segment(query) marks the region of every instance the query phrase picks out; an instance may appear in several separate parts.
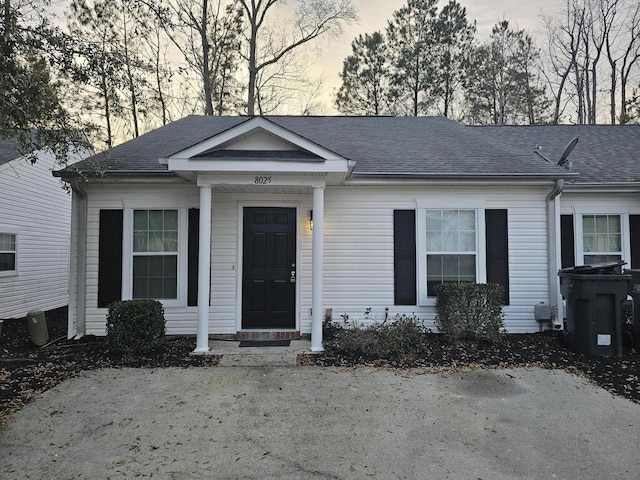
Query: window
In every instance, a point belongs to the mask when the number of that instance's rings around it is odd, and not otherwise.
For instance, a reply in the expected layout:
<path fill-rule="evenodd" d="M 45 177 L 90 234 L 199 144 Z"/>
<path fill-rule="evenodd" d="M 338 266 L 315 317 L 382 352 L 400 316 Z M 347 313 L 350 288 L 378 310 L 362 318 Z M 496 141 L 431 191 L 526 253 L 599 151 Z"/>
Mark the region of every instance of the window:
<path fill-rule="evenodd" d="M 584 264 L 589 264 L 619 261 L 622 259 L 622 241 L 621 220 L 620 215 L 582 215 L 583 229 L 583 256 Z"/>
<path fill-rule="evenodd" d="M 436 295 L 435 286 L 446 283 L 475 282 L 477 275 L 477 223 L 475 210 L 454 210 L 442 209 L 440 210 L 425 210 L 425 234 L 426 276 L 427 296 L 432 298 Z"/>
<path fill-rule="evenodd" d="M 133 210 L 133 250 L 132 255 L 133 275 L 132 298 L 171 299 L 178 299 L 178 210 Z"/>
<path fill-rule="evenodd" d="M 16 273 L 16 234 L 10 233 L 0 233 L 0 273 Z"/>

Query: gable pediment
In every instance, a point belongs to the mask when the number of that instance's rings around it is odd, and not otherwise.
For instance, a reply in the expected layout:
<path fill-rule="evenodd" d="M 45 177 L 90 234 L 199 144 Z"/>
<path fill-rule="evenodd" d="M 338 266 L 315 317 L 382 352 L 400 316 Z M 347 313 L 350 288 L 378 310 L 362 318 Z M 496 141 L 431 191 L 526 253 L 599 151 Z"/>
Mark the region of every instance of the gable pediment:
<path fill-rule="evenodd" d="M 339 155 L 284 128 L 262 117 L 255 117 L 228 130 L 214 134 L 213 136 L 201 142 L 176 153 L 165 159 L 170 164 L 172 160 L 183 160 L 192 159 L 203 160 L 209 158 L 223 158 L 240 160 L 244 156 L 248 156 L 248 152 L 253 152 L 252 157 L 262 156 L 266 158 L 275 158 L 279 157 L 283 160 L 299 159 L 330 160 L 345 159 Z"/>
<path fill-rule="evenodd" d="M 344 174 L 353 168 L 352 162 L 336 153 L 262 117 L 254 117 L 227 130 L 216 133 L 207 139 L 159 161 L 167 164 L 168 169 L 188 177 L 194 174 L 215 173 L 227 173 L 268 172 L 320 174 L 339 173 Z"/>

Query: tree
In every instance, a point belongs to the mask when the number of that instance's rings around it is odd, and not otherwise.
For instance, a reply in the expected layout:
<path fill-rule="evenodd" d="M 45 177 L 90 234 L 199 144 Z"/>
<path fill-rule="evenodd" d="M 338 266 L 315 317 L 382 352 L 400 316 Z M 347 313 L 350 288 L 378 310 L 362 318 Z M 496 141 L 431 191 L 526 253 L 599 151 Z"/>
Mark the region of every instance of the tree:
<path fill-rule="evenodd" d="M 462 87 L 473 45 L 476 25 L 467 21 L 465 9 L 455 0 L 450 0 L 438 14 L 436 0 L 408 0 L 406 5 L 393 13 L 393 18 L 388 24 L 385 37 L 375 34 L 357 39 L 354 48 L 354 54 L 345 61 L 342 75 L 343 87 L 339 93 L 338 103 L 343 109 L 353 107 L 356 101 L 361 103 L 356 110 L 375 111 L 377 107 L 400 114 L 417 116 L 438 113 L 448 116 L 452 115 L 452 106 Z M 365 87 L 369 87 L 368 98 L 360 91 Z M 384 45 L 377 41 L 385 39 Z M 360 71 L 365 72 L 359 79 Z"/>
<path fill-rule="evenodd" d="M 636 123 L 640 122 L 640 84 L 638 87 L 634 88 L 631 97 L 626 101 L 625 109 L 627 113 L 626 118 L 626 123 Z"/>
<path fill-rule="evenodd" d="M 187 64 L 200 78 L 204 107 L 204 114 L 211 115 L 216 114 L 220 115 L 236 109 L 241 88 L 235 77 L 240 61 L 242 22 L 242 11 L 237 1 L 226 4 L 220 0 L 200 0 L 196 2 L 189 0 L 174 0 L 168 3 L 169 16 L 161 16 L 162 10 L 158 11 L 170 39 L 181 53 Z"/>
<path fill-rule="evenodd" d="M 437 39 L 436 46 L 436 63 L 434 95 L 440 102 L 440 110 L 445 117 L 450 117 L 452 113 L 452 107 L 456 94 L 463 85 L 467 70 L 469 57 L 472 51 L 476 31 L 475 22 L 469 23 L 466 16 L 466 9 L 454 0 L 450 0 L 448 4 L 443 7 L 438 17 L 436 28 Z"/>
<path fill-rule="evenodd" d="M 610 120 L 612 124 L 616 123 L 616 110 L 618 106 L 616 100 L 616 94 L 618 86 L 618 77 L 620 82 L 619 122 L 623 124 L 627 122 L 630 116 L 627 110 L 629 103 L 627 99 L 627 90 L 631 76 L 640 58 L 640 4 L 621 0 L 619 7 L 622 11 L 622 20 L 613 24 L 607 33 L 606 43 L 607 57 L 609 61 L 611 77 L 610 98 Z"/>
<path fill-rule="evenodd" d="M 122 115 L 124 100 L 120 93 L 126 83 L 124 58 L 118 49 L 119 41 L 117 30 L 113 20 L 117 19 L 117 9 L 116 4 L 105 0 L 90 2 L 86 0 L 76 0 L 72 3 L 68 18 L 68 27 L 71 35 L 83 41 L 75 56 L 75 62 L 71 76 L 75 86 L 84 94 L 80 96 L 83 109 L 95 118 L 96 114 L 104 125 L 104 143 L 108 149 L 114 145 L 115 129 L 114 123 L 117 117 Z"/>
<path fill-rule="evenodd" d="M 261 71 L 279 62 L 289 53 L 303 45 L 323 35 L 335 35 L 341 33 L 344 24 L 354 22 L 357 18 L 356 10 L 351 4 L 351 0 L 305 0 L 299 2 L 293 24 L 294 28 L 292 32 L 288 32 L 276 42 L 264 42 L 270 47 L 267 52 L 260 43 L 263 39 L 263 34 L 268 31 L 265 21 L 268 14 L 272 12 L 276 6 L 283 4 L 285 0 L 239 0 L 244 10 L 245 20 L 249 25 L 245 34 L 247 45 L 247 53 L 243 56 L 247 63 L 248 70 L 247 111 L 248 115 L 254 115 L 255 111 L 258 77 Z"/>
<path fill-rule="evenodd" d="M 310 66 L 306 63 L 305 58 L 295 52 L 290 52 L 279 61 L 261 70 L 256 79 L 256 110 L 259 115 L 264 115 L 272 113 L 284 107 L 289 111 L 303 97 L 314 90 L 314 78 L 309 74 Z"/>
<path fill-rule="evenodd" d="M 336 106 L 342 113 L 354 115 L 379 115 L 392 113 L 394 96 L 391 84 L 391 80 L 388 48 L 383 34 L 378 31 L 371 34 L 360 35 L 352 43 L 353 54 L 346 58 L 343 63 L 343 69 L 341 74 L 342 84 L 336 96 Z"/>
<path fill-rule="evenodd" d="M 570 99 L 574 103 L 576 110 L 575 122 L 593 124 L 605 117 L 605 92 L 609 95 L 608 114 L 610 123 L 625 122 L 627 114 L 627 93 L 640 59 L 640 4 L 632 0 L 566 0 L 561 20 L 546 19 L 550 63 L 552 67 L 548 79 L 554 93 L 556 107 L 554 117 L 557 122 L 560 117 L 560 98 Z M 609 89 L 602 88 L 601 75 L 609 73 Z M 604 55 L 608 61 L 608 70 L 601 60 Z"/>
<path fill-rule="evenodd" d="M 161 16 L 157 16 L 157 12 L 152 17 L 150 21 L 149 33 L 143 40 L 145 54 L 148 59 L 152 69 L 153 84 L 151 97 L 153 101 L 147 111 L 147 115 L 157 111 L 158 115 L 161 120 L 161 125 L 166 125 L 170 119 L 169 102 L 167 91 L 168 85 L 171 81 L 173 75 L 173 71 L 167 59 L 167 40 L 163 34 L 164 30 L 163 25 L 164 12 L 160 12 Z"/>
<path fill-rule="evenodd" d="M 42 14 L 43 4 L 37 1 L 21 2 L 15 8 L 9 0 L 5 0 L 0 16 L 3 20 L 0 24 L 0 138 L 15 140 L 18 151 L 35 163 L 37 156 L 36 151 L 45 148 L 51 150 L 59 163 L 66 164 L 68 149 L 88 147 L 84 126 L 77 122 L 62 105 L 60 85 L 55 79 L 55 71 L 67 68 L 70 52 L 74 49 L 71 39 L 49 24 L 47 15 Z"/>
<path fill-rule="evenodd" d="M 406 5 L 393 13 L 393 18 L 387 26 L 386 36 L 394 74 L 392 83 L 401 104 L 406 104 L 405 110 L 410 115 L 416 116 L 426 114 L 433 103 L 436 71 L 436 24 L 437 0 L 408 0 Z"/>
<path fill-rule="evenodd" d="M 583 26 L 577 13 L 579 9 L 576 0 L 566 0 L 565 12 L 561 21 L 549 17 L 545 18 L 545 27 L 547 34 L 547 54 L 551 71 L 543 71 L 554 98 L 553 103 L 554 107 L 551 122 L 558 123 L 571 96 L 570 92 L 566 92 L 571 73 L 577 70 L 577 58 L 581 47 L 582 37 L 581 33 Z M 582 123 L 582 109 L 578 108 L 578 123 Z"/>
<path fill-rule="evenodd" d="M 494 26 L 489 42 L 477 48 L 472 59 L 471 73 L 467 80 L 466 91 L 470 120 L 475 123 L 488 123 L 497 125 L 526 123 L 531 124 L 539 123 L 545 120 L 544 114 L 549 104 L 544 88 L 539 86 L 537 77 L 534 73 L 538 54 L 529 35 L 523 30 L 514 30 L 509 27 L 509 23 L 505 20 Z"/>

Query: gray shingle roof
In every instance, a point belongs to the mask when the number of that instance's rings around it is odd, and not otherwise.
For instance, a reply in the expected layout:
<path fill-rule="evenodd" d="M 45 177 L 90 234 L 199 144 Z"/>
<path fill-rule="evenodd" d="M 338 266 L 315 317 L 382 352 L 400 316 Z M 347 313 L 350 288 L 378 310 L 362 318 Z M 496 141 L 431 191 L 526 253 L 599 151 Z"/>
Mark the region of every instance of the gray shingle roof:
<path fill-rule="evenodd" d="M 580 140 L 568 158 L 573 164 L 572 171 L 579 173 L 579 177 L 575 179 L 575 184 L 614 184 L 636 182 L 640 182 L 640 125 L 552 125 L 548 126 L 499 126 L 471 127 L 493 141 L 507 144 L 525 152 L 532 152 L 537 145 L 541 146 L 541 153 L 551 160 L 557 161 L 571 139 L 576 137 Z"/>
<path fill-rule="evenodd" d="M 492 176 L 563 176 L 567 171 L 548 163 L 533 152 L 535 145 L 542 145 L 544 155 L 552 159 L 557 158 L 571 138 L 578 136 L 581 140 L 570 158 L 575 166 L 573 171 L 581 174 L 578 182 L 590 181 L 619 182 L 621 178 L 640 177 L 640 168 L 637 161 L 640 148 L 640 127 L 624 126 L 468 127 L 442 117 L 305 117 L 273 116 L 266 119 L 345 158 L 356 161 L 354 175 L 459 176 L 471 175 Z M 167 173 L 167 167 L 158 161 L 247 121 L 250 117 L 189 116 L 115 147 L 108 152 L 95 155 L 73 166 L 82 172 L 99 169 L 107 174 L 144 174 Z"/>
<path fill-rule="evenodd" d="M 0 165 L 2 165 L 21 156 L 19 152 L 15 149 L 15 142 L 10 140 L 0 139 Z"/>

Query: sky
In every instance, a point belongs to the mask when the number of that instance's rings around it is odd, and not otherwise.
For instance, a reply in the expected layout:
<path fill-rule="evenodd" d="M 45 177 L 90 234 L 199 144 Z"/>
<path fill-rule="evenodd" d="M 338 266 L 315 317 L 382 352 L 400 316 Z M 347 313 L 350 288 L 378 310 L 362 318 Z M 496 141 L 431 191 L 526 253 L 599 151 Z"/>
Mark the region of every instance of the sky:
<path fill-rule="evenodd" d="M 358 11 L 359 22 L 345 26 L 344 31 L 339 37 L 333 39 L 325 38 L 319 39 L 313 52 L 307 50 L 306 61 L 310 76 L 322 80 L 322 88 L 319 100 L 323 106 L 323 113 L 329 114 L 336 113 L 333 100 L 341 82 L 339 77 L 344 59 L 351 54 L 351 43 L 359 34 L 370 33 L 380 30 L 384 30 L 394 11 L 398 10 L 406 4 L 406 0 L 351 0 Z M 477 38 L 482 41 L 488 39 L 491 29 L 498 22 L 506 18 L 514 27 L 527 30 L 531 37 L 544 39 L 542 15 L 557 16 L 562 8 L 564 0 L 458 0 L 461 5 L 467 9 L 467 19 L 477 21 Z M 70 0 L 50 0 L 54 9 L 62 19 L 63 13 L 70 3 Z M 297 2 L 284 0 L 288 8 L 293 8 Z M 449 0 L 439 0 L 439 10 L 445 3 Z M 537 45 L 542 46 L 541 40 Z"/>
<path fill-rule="evenodd" d="M 341 36 L 334 40 L 322 40 L 319 46 L 320 52 L 318 57 L 309 59 L 315 73 L 323 78 L 325 95 L 329 96 L 340 87 L 339 73 L 344 59 L 351 54 L 351 43 L 359 34 L 372 33 L 385 28 L 394 11 L 399 9 L 406 4 L 406 0 L 351 0 L 357 9 L 360 20 L 357 24 L 348 25 Z M 526 30 L 534 38 L 542 36 L 542 15 L 555 16 L 559 13 L 564 2 L 559 0 L 458 0 L 461 5 L 467 9 L 467 17 L 470 21 L 477 20 L 477 35 L 480 40 L 487 40 L 492 28 L 498 21 L 506 19 L 515 27 Z M 439 8 L 447 2 L 441 0 Z"/>

